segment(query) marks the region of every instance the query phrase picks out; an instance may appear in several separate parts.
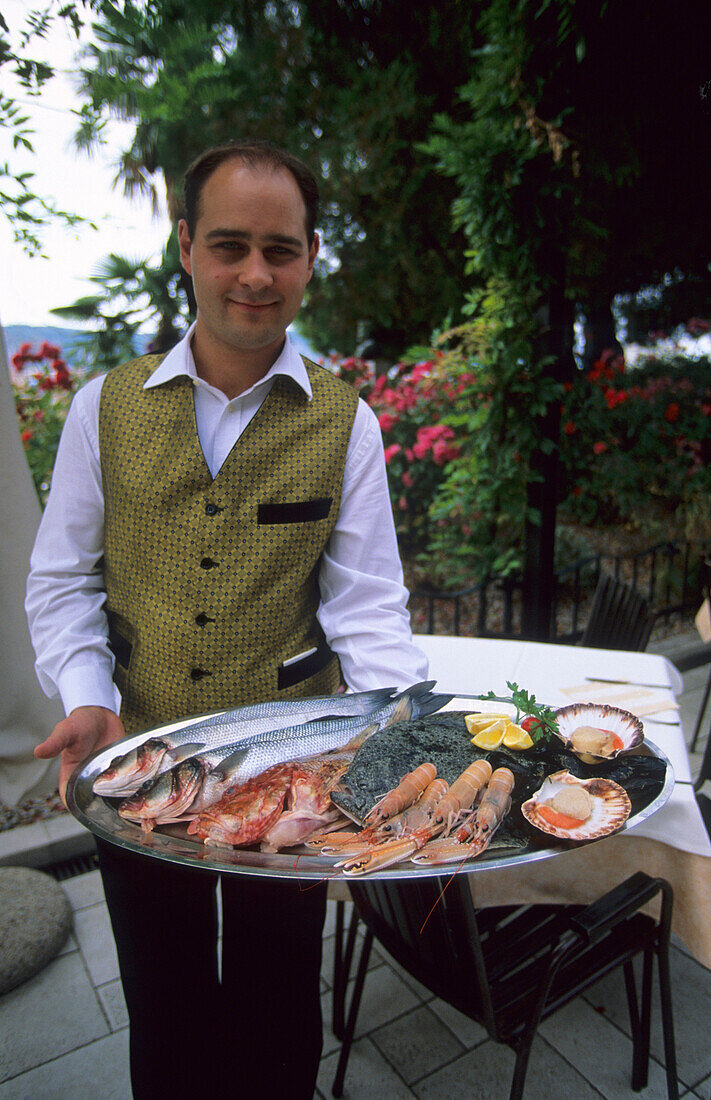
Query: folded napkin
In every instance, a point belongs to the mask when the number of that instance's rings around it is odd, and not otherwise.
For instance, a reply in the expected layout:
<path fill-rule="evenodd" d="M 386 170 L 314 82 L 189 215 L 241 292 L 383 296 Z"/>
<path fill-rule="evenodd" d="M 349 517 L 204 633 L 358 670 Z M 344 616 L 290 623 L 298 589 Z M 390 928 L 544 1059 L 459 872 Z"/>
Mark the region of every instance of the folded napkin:
<path fill-rule="evenodd" d="M 577 702 L 606 704 L 628 710 L 638 717 L 673 710 L 678 710 L 679 706 L 670 690 L 623 685 L 605 685 L 587 682 L 583 684 L 559 688 L 560 692 Z"/>

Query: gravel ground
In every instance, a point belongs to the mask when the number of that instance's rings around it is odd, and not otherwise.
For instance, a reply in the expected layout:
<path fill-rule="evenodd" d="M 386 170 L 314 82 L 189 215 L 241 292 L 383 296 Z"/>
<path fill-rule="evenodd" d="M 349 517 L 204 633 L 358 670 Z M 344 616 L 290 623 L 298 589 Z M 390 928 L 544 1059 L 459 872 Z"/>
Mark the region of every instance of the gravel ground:
<path fill-rule="evenodd" d="M 61 801 L 58 790 L 43 798 L 29 799 L 14 807 L 9 807 L 0 801 L 0 832 L 19 826 L 27 825 L 68 812 Z"/>

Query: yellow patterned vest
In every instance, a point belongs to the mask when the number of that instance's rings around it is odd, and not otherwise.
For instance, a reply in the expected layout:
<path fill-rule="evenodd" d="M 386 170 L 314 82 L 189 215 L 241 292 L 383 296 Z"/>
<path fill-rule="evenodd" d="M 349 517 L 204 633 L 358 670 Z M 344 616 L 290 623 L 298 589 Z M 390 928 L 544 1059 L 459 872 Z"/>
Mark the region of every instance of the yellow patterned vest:
<path fill-rule="evenodd" d="M 338 516 L 346 453 L 358 399 L 353 390 L 325 369 L 305 361 L 313 392 L 312 402 L 292 380 L 277 376 L 270 393 L 213 479 L 202 455 L 196 428 L 192 381 L 183 375 L 155 388 L 142 389 L 163 356 L 145 356 L 110 371 L 103 384 L 98 422 L 105 507 L 104 573 L 111 644 L 116 660 L 115 678 L 122 695 L 121 715 L 129 733 L 183 717 L 255 701 L 330 693 L 338 689 L 341 674 L 337 658 L 329 651 L 315 617 L 319 599 L 317 583 L 319 561 Z"/>

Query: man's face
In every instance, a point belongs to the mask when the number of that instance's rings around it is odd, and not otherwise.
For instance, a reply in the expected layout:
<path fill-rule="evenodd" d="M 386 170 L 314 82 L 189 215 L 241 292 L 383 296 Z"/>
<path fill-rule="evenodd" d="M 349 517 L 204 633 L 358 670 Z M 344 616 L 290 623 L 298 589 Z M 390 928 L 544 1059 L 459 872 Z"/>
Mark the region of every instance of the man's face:
<path fill-rule="evenodd" d="M 192 277 L 198 309 L 198 331 L 212 343 L 237 351 L 269 351 L 278 356 L 286 329 L 298 312 L 318 249 L 318 236 L 309 247 L 305 227 L 306 207 L 295 180 L 286 169 L 249 168 L 235 160 L 220 165 L 205 183 L 200 197 L 198 217 L 192 241 L 185 221 L 180 221 L 179 232 L 182 265 Z"/>

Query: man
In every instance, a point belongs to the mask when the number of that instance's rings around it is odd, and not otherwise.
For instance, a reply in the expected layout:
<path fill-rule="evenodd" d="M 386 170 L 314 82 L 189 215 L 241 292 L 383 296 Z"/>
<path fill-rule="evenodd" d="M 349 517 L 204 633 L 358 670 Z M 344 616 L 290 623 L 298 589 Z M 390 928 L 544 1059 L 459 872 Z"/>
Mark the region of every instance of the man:
<path fill-rule="evenodd" d="M 257 700 L 334 692 L 342 681 L 355 691 L 384 685 L 402 688 L 426 676 L 426 660 L 412 641 L 386 483 L 382 444 L 374 415 L 341 381 L 298 356 L 285 333 L 300 306 L 318 250 L 316 181 L 303 163 L 269 144 L 249 142 L 211 149 L 192 165 L 185 178 L 185 218 L 178 227 L 182 261 L 193 282 L 198 309 L 195 325 L 167 356 L 146 356 L 86 385 L 73 401 L 57 457 L 52 489 L 33 553 L 27 607 L 40 681 L 48 694 L 60 694 L 67 716 L 36 751 L 41 758 L 61 754 L 61 790 L 77 763 L 127 733 L 189 715 Z M 326 887 L 302 890 L 277 880 L 225 874 L 221 884 L 223 931 L 221 979 L 218 975 L 216 876 L 133 855 L 101 843 L 100 861 L 131 1023 L 131 1067 L 134 1096 L 312 1096 L 322 1041 L 318 981 Z"/>

